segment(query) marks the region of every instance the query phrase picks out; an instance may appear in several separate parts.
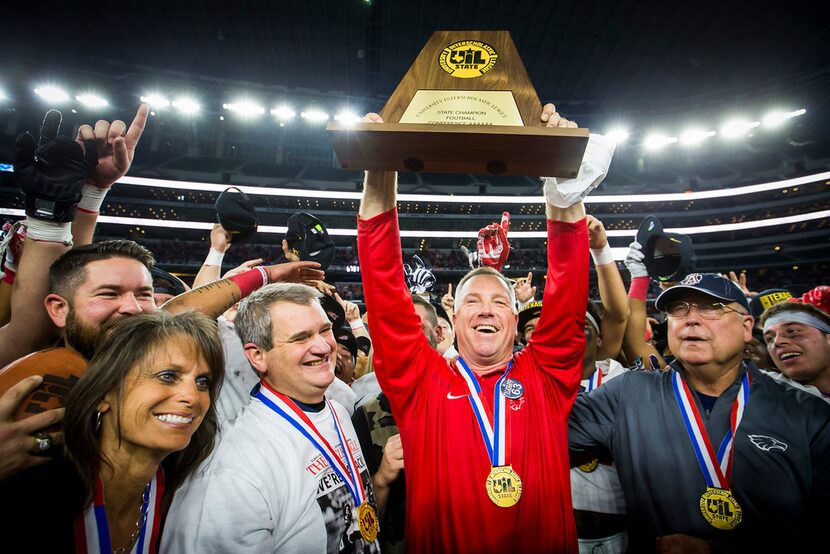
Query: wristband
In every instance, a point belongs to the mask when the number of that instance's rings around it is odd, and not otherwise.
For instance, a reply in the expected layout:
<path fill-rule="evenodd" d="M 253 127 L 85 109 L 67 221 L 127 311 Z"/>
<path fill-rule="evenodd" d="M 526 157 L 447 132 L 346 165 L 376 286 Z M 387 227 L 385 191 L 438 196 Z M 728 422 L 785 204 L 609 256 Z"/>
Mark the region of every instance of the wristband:
<path fill-rule="evenodd" d="M 349 322 L 349 325 L 352 330 L 355 331 L 365 328 L 365 326 L 362 320 L 361 319 L 357 319 Z"/>
<path fill-rule="evenodd" d="M 88 184 L 84 184 L 82 191 L 82 195 L 80 200 L 77 205 L 77 210 L 89 213 L 99 213 L 102 204 L 109 190 L 108 188 L 103 188 Z"/>
<path fill-rule="evenodd" d="M 240 289 L 243 298 L 247 297 L 251 293 L 264 285 L 268 284 L 268 278 L 267 273 L 262 267 L 257 267 L 241 274 L 230 277 L 229 280 L 235 283 Z"/>
<path fill-rule="evenodd" d="M 221 266 L 223 261 L 224 256 L 224 252 L 221 252 L 211 247 L 203 265 L 216 266 Z"/>
<path fill-rule="evenodd" d="M 72 245 L 71 222 L 61 223 L 31 217 L 27 217 L 28 233 L 28 238 L 38 241 L 61 243 L 71 247 Z"/>
<path fill-rule="evenodd" d="M 595 265 L 596 266 L 605 265 L 609 264 L 614 263 L 613 251 L 607 242 L 603 247 L 595 249 L 590 249 L 590 252 Z"/>
<path fill-rule="evenodd" d="M 628 297 L 635 299 L 645 301 L 649 287 L 650 281 L 650 277 L 646 276 L 641 277 L 636 277 L 631 280 Z"/>
<path fill-rule="evenodd" d="M 519 298 L 516 299 L 518 312 L 519 311 L 520 311 L 525 307 L 531 303 L 536 299 L 532 297 L 525 301 L 524 301 L 517 299 Z"/>

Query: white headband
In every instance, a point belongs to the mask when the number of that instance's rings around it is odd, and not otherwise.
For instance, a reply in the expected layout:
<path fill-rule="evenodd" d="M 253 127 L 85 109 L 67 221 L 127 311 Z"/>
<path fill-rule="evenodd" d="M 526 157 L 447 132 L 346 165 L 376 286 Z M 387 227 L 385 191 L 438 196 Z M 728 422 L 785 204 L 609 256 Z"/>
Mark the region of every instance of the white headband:
<path fill-rule="evenodd" d="M 777 313 L 765 320 L 763 331 L 765 332 L 778 323 L 801 323 L 815 328 L 826 333 L 830 333 L 830 326 L 818 317 L 809 313 L 794 310 L 792 311 L 785 311 Z"/>

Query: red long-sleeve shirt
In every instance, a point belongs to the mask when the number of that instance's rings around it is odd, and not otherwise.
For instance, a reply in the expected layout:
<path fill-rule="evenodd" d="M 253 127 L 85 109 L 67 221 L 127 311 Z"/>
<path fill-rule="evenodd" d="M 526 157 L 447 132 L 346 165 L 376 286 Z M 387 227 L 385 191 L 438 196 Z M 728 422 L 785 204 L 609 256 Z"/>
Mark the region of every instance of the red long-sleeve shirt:
<path fill-rule="evenodd" d="M 467 395 L 468 390 L 454 363 L 449 365 L 426 341 L 404 280 L 397 211 L 393 209 L 368 220 L 358 219 L 358 253 L 374 349 L 374 365 L 380 385 L 388 398 L 402 438 L 406 476 L 406 541 L 409 552 L 577 552 L 577 542 L 570 497 L 567 418 L 579 386 L 584 348 L 584 323 L 588 289 L 588 237 L 585 219 L 575 223 L 548 221 L 548 272 L 540 321 L 529 345 L 515 356 L 510 376 L 524 384 L 524 395 L 516 400 L 507 400 L 509 425 L 508 460 L 523 481 L 521 500 L 513 507 L 501 508 L 491 502 L 484 487 L 491 465 Z M 477 378 L 482 390 L 482 398 L 492 420 L 493 388 L 505 367 Z"/>

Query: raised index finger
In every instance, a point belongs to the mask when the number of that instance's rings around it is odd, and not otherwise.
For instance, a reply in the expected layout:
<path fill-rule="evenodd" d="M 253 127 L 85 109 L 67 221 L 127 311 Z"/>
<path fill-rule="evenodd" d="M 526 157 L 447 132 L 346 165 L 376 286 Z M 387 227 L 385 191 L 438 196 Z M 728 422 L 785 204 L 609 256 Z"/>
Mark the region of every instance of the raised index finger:
<path fill-rule="evenodd" d="M 146 104 L 141 104 L 134 119 L 126 133 L 125 138 L 128 149 L 134 150 L 145 128 L 149 113 L 149 106 Z"/>

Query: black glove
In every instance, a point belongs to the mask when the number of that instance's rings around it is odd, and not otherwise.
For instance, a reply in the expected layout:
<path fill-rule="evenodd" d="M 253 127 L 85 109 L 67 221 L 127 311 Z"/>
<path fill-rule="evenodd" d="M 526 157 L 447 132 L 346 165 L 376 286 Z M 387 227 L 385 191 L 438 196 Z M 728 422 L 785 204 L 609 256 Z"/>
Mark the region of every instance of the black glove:
<path fill-rule="evenodd" d="M 36 148 L 34 138 L 28 133 L 21 134 L 16 141 L 14 148 L 14 169 L 18 184 L 25 196 L 25 211 L 27 216 L 59 223 L 72 222 L 76 206 L 81 197 L 83 186 L 90 171 L 98 165 L 97 145 L 94 139 L 84 140 L 84 149 L 76 142 L 68 137 L 57 136 L 63 116 L 56 110 L 49 110 L 45 116 L 40 131 L 39 141 Z"/>

